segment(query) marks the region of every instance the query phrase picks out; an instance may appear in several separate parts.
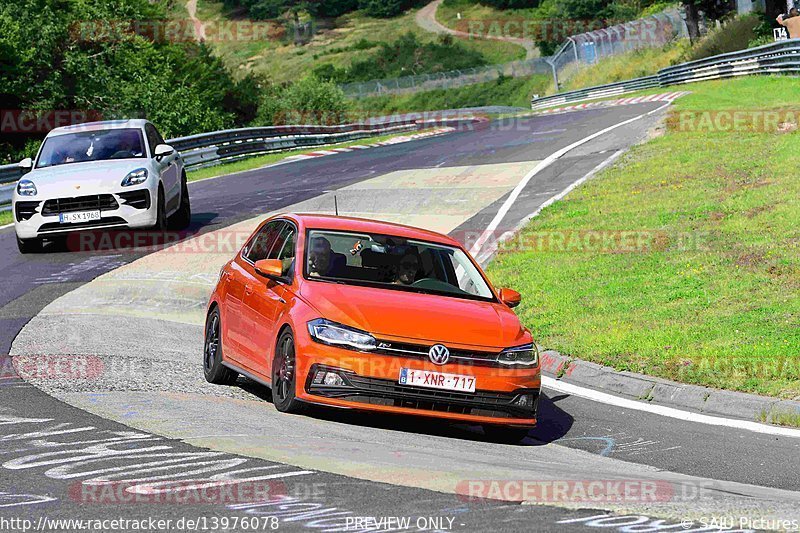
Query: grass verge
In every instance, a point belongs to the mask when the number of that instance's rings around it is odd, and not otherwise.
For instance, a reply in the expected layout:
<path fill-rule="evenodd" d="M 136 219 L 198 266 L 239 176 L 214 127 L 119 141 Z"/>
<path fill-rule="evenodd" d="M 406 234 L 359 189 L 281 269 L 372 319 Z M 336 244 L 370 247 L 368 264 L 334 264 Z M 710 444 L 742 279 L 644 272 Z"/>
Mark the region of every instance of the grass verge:
<path fill-rule="evenodd" d="M 349 146 L 370 144 L 383 141 L 402 136 L 433 131 L 432 129 L 423 130 L 369 137 L 350 142 L 312 147 L 307 147 L 300 149 L 283 152 L 267 154 L 229 163 L 188 171 L 187 176 L 188 181 L 191 182 L 254 169 L 279 162 L 289 157 L 327 148 L 336 147 L 340 148 Z"/>
<path fill-rule="evenodd" d="M 13 223 L 13 219 L 12 212 L 11 210 L 8 210 L 4 211 L 0 211 L 0 226 L 4 226 Z"/>
<path fill-rule="evenodd" d="M 613 367 L 701 385 L 788 398 L 800 397 L 800 183 L 795 176 L 800 160 L 796 147 L 800 136 L 792 127 L 757 131 L 745 125 L 734 130 L 686 131 L 668 127 L 666 133 L 634 148 L 610 168 L 543 212 L 490 264 L 489 273 L 496 285 L 515 287 L 526 295 L 518 314 L 544 345 L 569 355 Z M 734 80 L 709 82 L 685 86 L 693 93 L 676 101 L 668 124 L 677 127 L 688 112 L 755 111 L 795 108 L 800 97 L 794 78 L 752 77 Z"/>
<path fill-rule="evenodd" d="M 800 413 L 782 412 L 778 412 L 770 414 L 765 411 L 762 411 L 757 421 L 764 423 L 769 423 L 781 426 L 792 427 L 800 427 Z"/>

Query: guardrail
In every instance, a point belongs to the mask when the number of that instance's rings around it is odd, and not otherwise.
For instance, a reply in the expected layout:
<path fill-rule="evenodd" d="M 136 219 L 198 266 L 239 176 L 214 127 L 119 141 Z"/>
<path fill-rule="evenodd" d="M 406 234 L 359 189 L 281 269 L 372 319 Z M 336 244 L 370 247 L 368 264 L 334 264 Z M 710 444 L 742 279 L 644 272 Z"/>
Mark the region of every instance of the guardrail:
<path fill-rule="evenodd" d="M 678 84 L 756 74 L 783 74 L 800 72 L 800 39 L 791 39 L 740 51 L 722 54 L 661 69 L 656 75 L 560 93 L 549 96 L 531 99 L 531 108 L 535 110 L 571 102 L 575 102 L 603 98 L 654 87 L 664 87 Z"/>

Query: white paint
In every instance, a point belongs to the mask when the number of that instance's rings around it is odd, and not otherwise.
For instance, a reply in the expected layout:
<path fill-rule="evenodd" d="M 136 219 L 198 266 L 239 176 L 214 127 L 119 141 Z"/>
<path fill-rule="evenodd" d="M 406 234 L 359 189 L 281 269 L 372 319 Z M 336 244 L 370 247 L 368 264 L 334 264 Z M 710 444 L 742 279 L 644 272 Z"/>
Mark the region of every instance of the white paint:
<path fill-rule="evenodd" d="M 756 433 L 796 438 L 800 438 L 800 430 L 791 428 L 768 425 L 750 421 L 725 418 L 685 411 L 674 408 L 619 397 L 606 393 L 586 388 L 542 375 L 542 385 L 550 390 L 583 398 L 596 402 L 632 410 L 640 411 L 685 421 L 735 429 L 741 429 Z"/>
<path fill-rule="evenodd" d="M 532 178 L 545 169 L 571 150 L 608 133 L 613 130 L 631 123 L 644 117 L 657 113 L 669 106 L 672 102 L 668 102 L 654 110 L 639 115 L 603 129 L 579 140 L 553 153 L 534 167 L 529 173 L 525 175 L 500 208 L 498 212 L 471 250 L 471 255 L 476 256 L 485 243 L 488 236 L 494 232 Z"/>
<path fill-rule="evenodd" d="M 0 230 L 6 229 L 14 226 L 14 223 L 11 223 L 6 225 L 0 226 Z"/>
<path fill-rule="evenodd" d="M 494 244 L 479 254 L 474 254 L 475 259 L 482 265 L 487 264 L 497 247 L 497 243 L 501 242 L 506 236 L 512 236 L 519 231 L 531 220 L 536 217 L 547 207 L 560 200 L 570 192 L 615 161 L 625 150 L 618 150 L 595 167 L 588 173 L 581 178 L 571 184 L 566 188 L 543 203 L 532 213 L 520 221 L 513 230 L 505 233 L 498 238 Z"/>
<path fill-rule="evenodd" d="M 48 496 L 28 494 L 14 494 L 6 492 L 0 492 L 0 508 L 5 508 L 37 504 L 55 501 L 58 499 L 56 498 Z"/>

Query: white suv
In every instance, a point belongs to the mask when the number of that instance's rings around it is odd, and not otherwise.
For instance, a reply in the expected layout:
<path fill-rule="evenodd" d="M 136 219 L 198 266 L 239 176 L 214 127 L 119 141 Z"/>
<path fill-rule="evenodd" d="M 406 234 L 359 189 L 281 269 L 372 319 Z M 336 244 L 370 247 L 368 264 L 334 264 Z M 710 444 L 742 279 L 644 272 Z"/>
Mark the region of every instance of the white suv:
<path fill-rule="evenodd" d="M 20 162 L 20 167 L 31 170 L 18 181 L 12 198 L 15 227 L 20 252 L 28 253 L 40 250 L 44 239 L 60 237 L 76 231 L 91 229 L 119 228 L 165 230 L 168 224 L 178 230 L 190 225 L 191 213 L 185 170 L 180 155 L 164 141 L 154 126 L 146 120 L 129 120 L 96 122 L 58 128 L 51 131 L 42 143 L 35 161 L 28 158 Z"/>

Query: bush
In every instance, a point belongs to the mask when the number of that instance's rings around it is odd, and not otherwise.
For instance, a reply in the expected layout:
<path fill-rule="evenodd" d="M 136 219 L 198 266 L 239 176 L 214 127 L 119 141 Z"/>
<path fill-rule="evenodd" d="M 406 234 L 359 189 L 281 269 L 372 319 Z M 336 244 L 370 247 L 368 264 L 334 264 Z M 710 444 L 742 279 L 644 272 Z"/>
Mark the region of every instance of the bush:
<path fill-rule="evenodd" d="M 293 84 L 280 86 L 267 86 L 263 92 L 256 120 L 253 125 L 262 126 L 290 124 L 336 124 L 346 122 L 349 106 L 343 92 L 334 83 L 323 80 L 312 74 Z"/>
<path fill-rule="evenodd" d="M 485 65 L 487 62 L 480 52 L 465 47 L 452 38 L 442 38 L 435 42 L 421 43 L 413 33 L 408 32 L 392 43 L 380 43 L 380 49 L 364 59 L 353 62 L 349 68 L 337 68 L 329 64 L 324 64 L 315 68 L 314 73 L 321 79 L 342 83 L 394 78 L 411 75 L 434 73 Z"/>
<path fill-rule="evenodd" d="M 7 109 L 72 110 L 93 111 L 105 118 L 145 117 L 153 121 L 166 137 L 191 134 L 234 126 L 254 115 L 254 89 L 250 80 L 237 84 L 219 60 L 204 46 L 189 42 L 177 44 L 155 40 L 125 32 L 110 34 L 111 21 L 130 20 L 167 20 L 162 4 L 151 4 L 146 0 L 118 0 L 113 3 L 78 0 L 63 2 L 52 0 L 5 0 L 0 6 L 0 97 Z M 0 140 L 5 149 L 0 155 L 5 159 L 32 139 L 40 139 L 44 134 L 16 135 Z M 106 35 L 89 32 L 98 28 L 98 21 L 109 21 L 105 26 Z"/>
<path fill-rule="evenodd" d="M 762 18 L 755 14 L 747 14 L 732 18 L 724 22 L 720 28 L 714 28 L 694 46 L 687 55 L 686 60 L 696 60 L 724 53 L 736 51 L 747 48 L 750 42 L 758 37 L 757 30 L 762 22 Z"/>
<path fill-rule="evenodd" d="M 416 5 L 422 3 L 418 0 L 359 0 L 359 8 L 364 10 L 365 14 L 373 17 L 388 18 L 396 16 L 401 14 L 408 9 Z"/>

